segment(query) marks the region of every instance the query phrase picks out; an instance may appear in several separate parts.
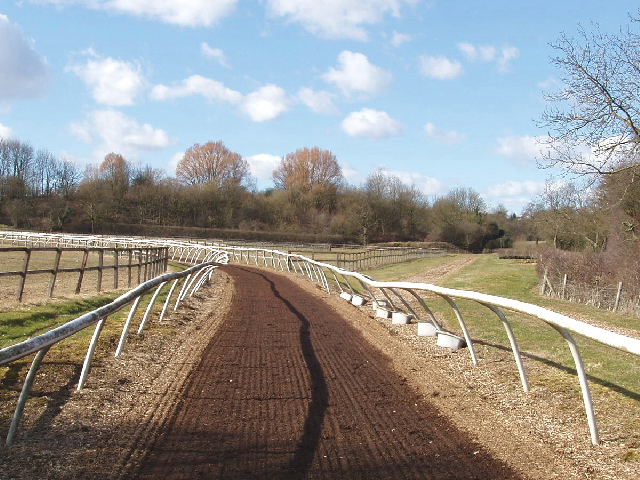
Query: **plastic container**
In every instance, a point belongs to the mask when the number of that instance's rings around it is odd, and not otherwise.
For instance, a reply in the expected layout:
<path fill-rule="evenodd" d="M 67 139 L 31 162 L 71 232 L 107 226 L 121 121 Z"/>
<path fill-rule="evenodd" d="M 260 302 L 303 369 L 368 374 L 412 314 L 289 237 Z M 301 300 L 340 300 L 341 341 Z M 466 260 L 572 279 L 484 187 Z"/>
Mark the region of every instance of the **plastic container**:
<path fill-rule="evenodd" d="M 444 347 L 450 348 L 454 350 L 458 350 L 466 345 L 464 338 L 458 336 L 448 332 L 438 332 L 437 337 L 437 345 Z"/>

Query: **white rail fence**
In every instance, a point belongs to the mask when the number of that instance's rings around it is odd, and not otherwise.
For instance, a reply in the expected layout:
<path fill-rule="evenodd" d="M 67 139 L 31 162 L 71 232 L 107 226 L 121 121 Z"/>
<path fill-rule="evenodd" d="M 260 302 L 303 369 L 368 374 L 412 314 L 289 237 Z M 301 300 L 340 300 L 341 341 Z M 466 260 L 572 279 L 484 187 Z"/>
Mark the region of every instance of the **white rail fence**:
<path fill-rule="evenodd" d="M 187 296 L 191 296 L 209 280 L 215 268 L 228 262 L 228 253 L 210 249 L 202 260 L 196 265 L 181 272 L 165 273 L 143 283 L 120 296 L 110 303 L 40 335 L 7 347 L 0 350 L 0 365 L 7 364 L 35 353 L 31 366 L 26 376 L 5 442 L 8 447 L 13 443 L 25 405 L 37 373 L 44 358 L 53 345 L 95 324 L 95 329 L 89 344 L 77 386 L 78 391 L 84 387 L 98 340 L 109 317 L 124 308 L 130 306 L 115 353 L 116 358 L 121 354 L 134 321 L 136 313 L 142 299 L 147 295 L 153 293 L 143 314 L 139 320 L 138 335 L 142 332 L 149 319 L 155 303 L 163 289 L 169 287 L 158 321 L 162 321 L 178 284 L 183 281 L 175 300 L 173 309 L 177 310 L 181 301 Z"/>
<path fill-rule="evenodd" d="M 313 282 L 317 282 L 328 292 L 337 294 L 357 307 L 369 302 L 379 317 L 391 318 L 394 323 L 418 322 L 418 335 L 435 336 L 439 345 L 456 349 L 467 345 L 473 365 L 478 363 L 473 341 L 463 315 L 457 304 L 458 300 L 470 300 L 489 309 L 503 325 L 507 334 L 524 391 L 529 392 L 529 383 L 518 344 L 505 311 L 524 314 L 552 327 L 565 339 L 574 361 L 582 395 L 592 443 L 596 446 L 600 441 L 586 370 L 577 345 L 572 334 L 577 334 L 607 346 L 640 356 L 640 340 L 587 324 L 569 317 L 538 306 L 511 299 L 468 291 L 445 288 L 430 284 L 406 282 L 379 282 L 365 275 L 313 260 L 300 255 L 289 254 L 275 250 L 209 245 L 201 245 L 177 241 L 145 239 L 148 244 L 168 247 L 172 260 L 184 263 L 195 264 L 208 260 L 213 253 L 227 252 L 229 261 L 292 272 L 303 275 Z M 142 240 L 131 238 L 73 237 L 39 234 L 24 234 L 16 232 L 6 232 L 0 235 L 0 241 L 21 243 L 28 242 L 43 242 L 50 244 L 72 242 L 106 245 L 132 245 Z M 434 296 L 444 299 L 454 313 L 462 333 L 461 337 L 444 328 L 430 309 L 427 296 Z"/>

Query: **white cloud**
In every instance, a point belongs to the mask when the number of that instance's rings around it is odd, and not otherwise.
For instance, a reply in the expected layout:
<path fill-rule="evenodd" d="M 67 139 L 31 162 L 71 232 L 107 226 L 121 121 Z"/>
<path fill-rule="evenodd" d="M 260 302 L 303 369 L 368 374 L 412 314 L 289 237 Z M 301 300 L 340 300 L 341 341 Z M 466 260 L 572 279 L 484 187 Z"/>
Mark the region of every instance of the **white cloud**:
<path fill-rule="evenodd" d="M 337 114 L 340 112 L 333 102 L 335 95 L 326 91 L 316 91 L 306 87 L 300 89 L 297 95 L 298 100 L 304 104 L 313 112 L 319 114 Z"/>
<path fill-rule="evenodd" d="M 72 64 L 68 69 L 84 81 L 91 90 L 94 98 L 97 103 L 110 106 L 118 106 L 133 105 L 137 96 L 141 94 L 147 84 L 142 74 L 139 64 L 118 60 L 108 57 L 100 57 L 92 49 L 83 53 L 90 57 L 84 64 Z"/>
<path fill-rule="evenodd" d="M 365 27 L 380 23 L 387 14 L 400 18 L 401 6 L 415 4 L 419 0 L 271 0 L 267 0 L 269 10 L 272 15 L 278 17 L 283 17 L 295 23 L 300 23 L 307 31 L 322 37 L 338 39 L 349 39 L 363 41 L 368 40 L 368 33 Z"/>
<path fill-rule="evenodd" d="M 269 154 L 258 154 L 250 156 L 244 158 L 249 163 L 251 174 L 259 180 L 271 180 L 273 172 L 280 165 L 281 157 Z"/>
<path fill-rule="evenodd" d="M 421 55 L 420 60 L 422 74 L 430 78 L 444 80 L 454 79 L 463 74 L 463 68 L 461 63 L 455 60 L 451 60 L 443 56 L 431 56 Z"/>
<path fill-rule="evenodd" d="M 388 88 L 392 79 L 392 75 L 385 70 L 370 63 L 368 59 L 364 54 L 344 50 L 338 57 L 339 68 L 331 68 L 323 76 L 324 80 L 337 86 L 345 96 L 350 96 L 356 94 L 370 95 L 380 93 Z"/>
<path fill-rule="evenodd" d="M 44 94 L 49 84 L 49 69 L 45 59 L 34 50 L 34 41 L 25 37 L 19 26 L 10 22 L 7 16 L 0 14 L 0 102 L 8 102 L 20 98 L 36 97 Z"/>
<path fill-rule="evenodd" d="M 185 97 L 193 95 L 200 95 L 210 100 L 215 100 L 235 104 L 239 104 L 243 99 L 243 95 L 239 92 L 229 89 L 219 82 L 199 75 L 194 75 L 184 80 L 179 84 L 173 86 L 157 85 L 152 88 L 151 93 L 151 98 L 158 100 L 166 100 Z"/>
<path fill-rule="evenodd" d="M 392 46 L 397 47 L 398 47 L 405 43 L 409 42 L 413 40 L 413 35 L 408 34 L 404 34 L 394 31 L 390 42 Z"/>
<path fill-rule="evenodd" d="M 528 204 L 544 191 L 546 182 L 525 181 L 525 182 L 509 181 L 504 183 L 492 186 L 488 188 L 486 193 L 481 195 L 490 205 L 502 205 L 510 211 L 516 213 L 522 212 Z"/>
<path fill-rule="evenodd" d="M 523 182 L 509 181 L 507 182 L 489 187 L 486 195 L 491 198 L 506 197 L 523 197 L 530 198 L 542 192 L 545 187 L 545 182 L 539 182 L 529 181 Z"/>
<path fill-rule="evenodd" d="M 501 54 L 497 60 L 499 67 L 499 71 L 503 73 L 509 71 L 509 62 L 519 57 L 519 51 L 517 47 L 512 46 L 508 46 L 502 48 Z"/>
<path fill-rule="evenodd" d="M 9 139 L 14 138 L 14 133 L 12 129 L 0 123 L 0 139 Z"/>
<path fill-rule="evenodd" d="M 397 121 L 392 118 L 385 112 L 378 111 L 371 109 L 365 108 L 357 112 L 353 112 L 346 118 L 342 121 L 342 128 L 344 132 L 351 136 L 373 139 L 382 139 L 402 134 L 402 125 Z"/>
<path fill-rule="evenodd" d="M 424 129 L 427 136 L 440 142 L 448 145 L 452 145 L 460 143 L 465 139 L 465 135 L 460 133 L 456 131 L 449 131 L 441 129 L 436 127 L 433 123 L 429 122 L 424 125 Z"/>
<path fill-rule="evenodd" d="M 492 45 L 485 45 L 477 46 L 467 42 L 462 43 L 458 44 L 458 47 L 469 61 L 496 62 L 501 73 L 506 73 L 509 69 L 509 62 L 519 57 L 519 52 L 518 47 L 507 45 L 499 49 Z"/>
<path fill-rule="evenodd" d="M 202 27 L 210 26 L 216 23 L 222 18 L 232 13 L 238 0 L 110 0 L 28 0 L 34 3 L 46 3 L 62 7 L 74 5 L 80 5 L 90 8 L 134 15 L 171 24 L 190 27 Z"/>
<path fill-rule="evenodd" d="M 73 134 L 86 143 L 96 145 L 96 157 L 101 158 L 106 154 L 110 152 L 120 153 L 126 157 L 134 157 L 143 152 L 163 149 L 171 145 L 172 141 L 163 130 L 155 128 L 148 124 L 142 124 L 118 111 L 111 109 L 92 111 L 85 122 L 71 124 L 70 128 Z"/>
<path fill-rule="evenodd" d="M 381 173 L 396 177 L 405 184 L 410 186 L 414 186 L 425 195 L 435 195 L 445 192 L 445 185 L 440 181 L 436 179 L 417 172 L 411 172 L 391 170 L 384 169 Z"/>
<path fill-rule="evenodd" d="M 195 95 L 200 95 L 210 100 L 219 101 L 235 105 L 254 122 L 263 122 L 277 119 L 289 108 L 291 101 L 282 88 L 275 85 L 266 85 L 245 96 L 238 92 L 225 87 L 222 83 L 199 75 L 194 75 L 173 86 L 157 85 L 152 88 L 151 93 L 152 99 L 161 101 Z"/>
<path fill-rule="evenodd" d="M 207 58 L 214 60 L 222 66 L 230 69 L 230 66 L 227 60 L 226 56 L 222 50 L 218 48 L 213 48 L 209 46 L 206 42 L 202 42 L 200 46 L 202 54 Z"/>
<path fill-rule="evenodd" d="M 173 176 L 176 174 L 176 169 L 180 161 L 183 159 L 185 152 L 177 152 L 171 157 L 167 166 L 165 170 L 166 171 L 168 175 Z"/>
<path fill-rule="evenodd" d="M 270 121 L 279 118 L 281 114 L 288 110 L 290 103 L 291 103 L 283 89 L 275 85 L 267 85 L 246 96 L 242 103 L 241 110 L 251 118 L 254 122 L 261 122 Z"/>
<path fill-rule="evenodd" d="M 517 165 L 524 166 L 534 163 L 542 156 L 541 137 L 525 136 L 510 136 L 506 137 L 498 138 L 498 146 L 493 151 L 495 153 L 506 157 Z"/>

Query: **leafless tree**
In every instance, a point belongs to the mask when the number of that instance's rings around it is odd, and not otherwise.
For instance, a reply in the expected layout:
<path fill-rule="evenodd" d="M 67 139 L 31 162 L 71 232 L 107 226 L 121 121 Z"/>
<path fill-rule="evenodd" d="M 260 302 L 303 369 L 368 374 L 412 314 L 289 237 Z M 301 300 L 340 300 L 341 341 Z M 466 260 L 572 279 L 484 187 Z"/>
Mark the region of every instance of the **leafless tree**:
<path fill-rule="evenodd" d="M 543 115 L 541 124 L 551 130 L 545 144 L 545 165 L 559 166 L 569 172 L 580 174 L 608 175 L 637 167 L 640 156 L 640 36 L 637 30 L 640 18 L 630 16 L 630 23 L 615 34 L 603 33 L 596 24 L 590 32 L 580 27 L 577 38 L 562 34 L 552 46 L 558 55 L 551 60 L 561 71 L 562 86 L 559 91 L 547 95 L 550 105 Z"/>
<path fill-rule="evenodd" d="M 225 184 L 230 182 L 239 185 L 249 177 L 249 169 L 248 162 L 239 154 L 231 151 L 220 141 L 210 142 L 203 145 L 195 144 L 187 149 L 183 158 L 179 163 L 176 169 L 176 176 L 183 183 L 189 185 L 199 185 L 212 183 L 220 188 Z"/>

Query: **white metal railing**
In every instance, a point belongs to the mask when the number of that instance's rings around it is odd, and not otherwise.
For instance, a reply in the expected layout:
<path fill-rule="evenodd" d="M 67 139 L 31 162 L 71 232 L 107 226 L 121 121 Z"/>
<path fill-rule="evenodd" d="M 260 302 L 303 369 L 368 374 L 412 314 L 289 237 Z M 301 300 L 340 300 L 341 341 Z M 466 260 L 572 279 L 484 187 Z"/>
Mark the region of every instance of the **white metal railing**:
<path fill-rule="evenodd" d="M 108 318 L 115 313 L 131 304 L 114 356 L 119 356 L 123 349 L 141 299 L 153 290 L 153 294 L 139 323 L 138 334 L 143 331 L 154 305 L 162 290 L 168 283 L 172 282 L 164 302 L 158 321 L 162 321 L 178 284 L 182 280 L 182 285 L 177 295 L 173 309 L 177 310 L 180 303 L 187 295 L 191 296 L 207 281 L 211 278 L 214 269 L 220 265 L 228 263 L 228 253 L 209 249 L 206 260 L 181 272 L 166 273 L 145 282 L 120 296 L 110 303 L 42 334 L 19 343 L 0 349 L 0 365 L 7 364 L 34 353 L 36 353 L 25 379 L 5 442 L 7 446 L 12 444 L 29 394 L 37 372 L 45 356 L 53 345 L 93 325 L 96 326 L 87 351 L 77 387 L 80 391 L 84 386 L 99 337 Z M 58 240 L 65 243 L 71 241 L 67 236 Z M 51 236 L 40 240 L 51 242 L 55 240 Z M 30 241 L 35 240 L 29 235 Z M 75 242 L 76 246 L 83 244 Z"/>
<path fill-rule="evenodd" d="M 413 317 L 418 323 L 418 334 L 437 336 L 439 344 L 450 346 L 455 344 L 456 335 L 442 327 L 427 304 L 425 295 L 430 294 L 445 299 L 454 312 L 463 335 L 457 345 L 467 345 L 473 363 L 478 364 L 473 342 L 456 300 L 470 300 L 486 307 L 496 315 L 506 330 L 524 391 L 529 392 L 529 384 L 518 345 L 504 310 L 525 314 L 551 326 L 566 340 L 574 361 L 582 395 L 592 443 L 596 446 L 600 441 L 586 370 L 572 333 L 581 335 L 602 344 L 640 356 L 640 340 L 588 324 L 539 306 L 506 298 L 474 292 L 440 287 L 433 284 L 405 282 L 379 282 L 362 273 L 348 271 L 329 264 L 320 263 L 305 257 L 276 251 L 231 247 L 220 247 L 227 250 L 235 261 L 299 273 L 320 284 L 330 293 L 332 288 L 344 298 L 359 306 L 369 300 L 379 316 L 399 314 L 400 318 Z"/>
<path fill-rule="evenodd" d="M 572 333 L 581 335 L 602 344 L 640 356 L 640 340 L 603 329 L 535 305 L 511 299 L 469 291 L 445 288 L 425 283 L 399 282 L 378 282 L 366 275 L 316 261 L 300 255 L 290 254 L 275 250 L 217 245 L 203 245 L 173 240 L 78 236 L 58 236 L 47 234 L 25 234 L 17 232 L 0 232 L 0 241 L 22 242 L 27 241 L 54 242 L 104 242 L 112 246 L 114 241 L 123 245 L 145 243 L 151 245 L 161 245 L 169 248 L 169 253 L 173 260 L 186 263 L 196 263 L 210 260 L 214 252 L 226 252 L 230 261 L 292 272 L 303 275 L 312 281 L 319 283 L 330 293 L 335 292 L 355 305 L 361 305 L 367 301 L 376 309 L 375 313 L 414 319 L 418 324 L 418 334 L 436 336 L 439 344 L 458 348 L 466 344 L 473 364 L 478 363 L 472 339 L 463 316 L 457 304 L 456 300 L 470 300 L 486 307 L 496 315 L 505 328 L 524 391 L 529 392 L 529 384 L 517 341 L 504 311 L 510 311 L 525 314 L 551 326 L 566 340 L 575 364 L 590 432 L 591 441 L 594 445 L 600 442 L 587 376 L 583 361 Z M 429 307 L 426 295 L 444 298 L 455 314 L 463 336 L 459 337 L 443 327 Z"/>

